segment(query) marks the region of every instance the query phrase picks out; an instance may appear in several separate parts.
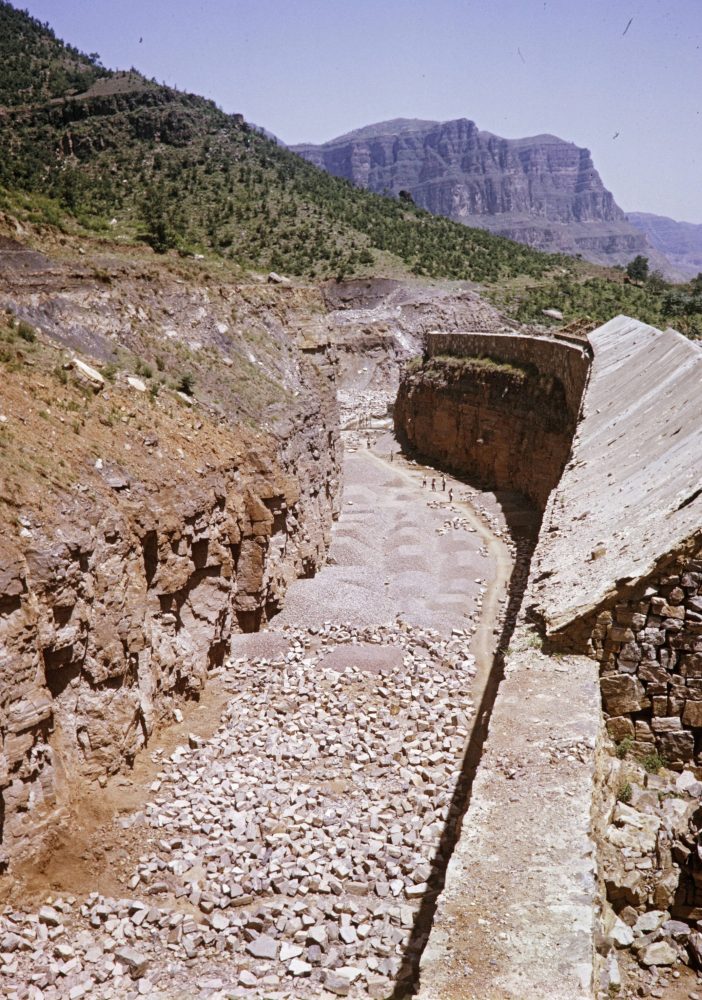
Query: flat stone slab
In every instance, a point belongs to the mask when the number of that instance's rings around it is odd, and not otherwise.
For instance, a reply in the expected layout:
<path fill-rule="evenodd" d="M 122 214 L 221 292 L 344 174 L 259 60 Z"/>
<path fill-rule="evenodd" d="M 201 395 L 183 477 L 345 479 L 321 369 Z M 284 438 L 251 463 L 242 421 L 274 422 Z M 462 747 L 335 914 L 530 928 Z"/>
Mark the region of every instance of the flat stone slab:
<path fill-rule="evenodd" d="M 289 649 L 289 641 L 285 636 L 263 631 L 264 632 L 242 634 L 233 636 L 230 645 L 230 654 L 233 658 L 246 657 L 263 657 L 275 659 L 285 656 Z"/>
<path fill-rule="evenodd" d="M 403 665 L 404 651 L 397 647 L 372 644 L 354 644 L 336 647 L 321 660 L 320 666 L 340 672 L 356 667 L 360 670 L 373 674 L 389 673 L 395 668 Z"/>
<path fill-rule="evenodd" d="M 448 867 L 446 884 L 421 964 L 420 1000 L 591 1000 L 593 995 L 596 906 L 596 860 L 591 828 L 591 812 L 600 717 L 596 663 L 583 657 L 549 658 L 530 648 L 511 656 L 495 703 L 488 737 L 459 840 Z"/>

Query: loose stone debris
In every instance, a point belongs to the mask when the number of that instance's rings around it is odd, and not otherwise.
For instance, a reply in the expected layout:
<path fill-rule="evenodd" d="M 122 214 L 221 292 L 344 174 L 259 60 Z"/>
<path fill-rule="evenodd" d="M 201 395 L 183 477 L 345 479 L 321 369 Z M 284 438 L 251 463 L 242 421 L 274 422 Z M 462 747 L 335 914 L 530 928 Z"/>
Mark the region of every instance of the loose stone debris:
<path fill-rule="evenodd" d="M 449 638 L 399 621 L 379 628 L 359 629 L 330 623 L 305 630 L 285 628 L 286 650 L 273 657 L 230 661 L 221 679 L 233 693 L 219 729 L 208 741 L 193 737 L 164 759 L 145 808 L 122 822 L 143 829 L 144 851 L 122 900 L 91 894 L 82 904 L 72 897 L 51 899 L 35 913 L 5 912 L 0 918 L 0 981 L 7 1000 L 155 997 L 258 997 L 391 996 L 420 902 L 432 889 L 433 864 L 461 766 L 472 710 L 466 694 L 475 673 L 468 630 L 455 629 Z M 340 668 L 325 666 L 325 658 L 342 644 L 357 662 Z M 364 655 L 379 648 L 388 650 L 386 669 Z"/>
<path fill-rule="evenodd" d="M 620 759 L 612 759 L 612 778 L 618 799 L 607 819 L 601 851 L 601 862 L 607 899 L 603 915 L 605 942 L 611 950 L 603 973 L 600 996 L 607 997 L 620 983 L 622 998 L 639 996 L 670 997 L 676 980 L 683 977 L 687 990 L 694 977 L 695 968 L 702 989 L 702 934 L 699 929 L 702 916 L 700 889 L 702 826 L 700 803 L 702 784 L 691 767 L 678 772 L 662 767 L 651 774 L 651 760 L 646 760 L 649 770 L 623 745 Z"/>

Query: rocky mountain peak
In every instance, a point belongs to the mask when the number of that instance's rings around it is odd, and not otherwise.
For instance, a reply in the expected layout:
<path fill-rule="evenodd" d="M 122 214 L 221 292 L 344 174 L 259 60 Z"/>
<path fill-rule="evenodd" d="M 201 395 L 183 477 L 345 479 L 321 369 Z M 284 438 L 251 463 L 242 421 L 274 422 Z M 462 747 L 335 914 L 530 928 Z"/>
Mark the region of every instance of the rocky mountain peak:
<path fill-rule="evenodd" d="M 408 190 L 417 205 L 439 215 L 544 249 L 581 255 L 598 263 L 623 263 L 647 249 L 645 237 L 630 224 L 599 176 L 588 150 L 549 134 L 510 140 L 481 130 L 471 119 L 463 118 L 442 122 L 398 119 L 367 126 L 317 146 L 308 144 L 292 147 L 297 153 L 329 172 L 378 193 L 398 194 Z"/>

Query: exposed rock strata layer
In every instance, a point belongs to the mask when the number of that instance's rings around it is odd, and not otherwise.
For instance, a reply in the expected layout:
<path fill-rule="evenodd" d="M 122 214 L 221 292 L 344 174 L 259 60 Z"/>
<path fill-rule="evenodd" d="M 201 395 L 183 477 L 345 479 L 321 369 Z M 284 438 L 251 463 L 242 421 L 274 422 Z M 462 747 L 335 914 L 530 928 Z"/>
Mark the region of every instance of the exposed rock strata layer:
<path fill-rule="evenodd" d="M 510 140 L 479 130 L 475 123 L 466 119 L 438 122 L 401 119 L 372 125 L 318 146 L 307 144 L 292 147 L 297 153 L 329 172 L 375 192 L 398 196 L 401 191 L 409 192 L 416 204 L 430 211 L 547 250 L 578 254 L 599 263 L 624 263 L 648 248 L 645 236 L 630 224 L 602 183 L 588 150 L 550 135 Z"/>
<path fill-rule="evenodd" d="M 280 608 L 289 581 L 314 572 L 324 559 L 337 502 L 339 478 L 333 348 L 323 344 L 304 352 L 294 349 L 297 316 L 307 315 L 318 291 L 259 287 L 207 286 L 145 263 L 146 282 L 132 262 L 110 261 L 109 279 L 96 281 L 89 271 L 6 243 L 1 304 L 32 325 L 34 342 L 20 344 L 5 375 L 2 432 L 4 525 L 0 538 L 0 694 L 2 845 L 6 857 L 31 850 L 62 813 L 78 776 L 94 778 L 127 765 L 181 698 L 197 695 L 209 670 L 223 661 L 231 633 L 256 629 Z M 164 375 L 158 392 L 144 392 L 144 380 L 128 374 L 138 357 L 152 359 L 163 354 L 167 371 L 196 369 L 196 397 L 174 393 Z M 80 382 L 80 366 L 66 374 L 63 364 L 79 350 L 92 366 L 113 358 L 126 370 L 93 385 Z M 246 427 L 257 410 L 261 429 Z"/>

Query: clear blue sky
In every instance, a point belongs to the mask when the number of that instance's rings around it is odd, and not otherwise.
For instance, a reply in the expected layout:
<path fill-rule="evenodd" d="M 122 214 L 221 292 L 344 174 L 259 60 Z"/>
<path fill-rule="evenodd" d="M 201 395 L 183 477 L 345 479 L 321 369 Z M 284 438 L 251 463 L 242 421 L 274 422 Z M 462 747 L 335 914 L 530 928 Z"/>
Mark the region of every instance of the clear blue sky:
<path fill-rule="evenodd" d="M 483 129 L 511 138 L 549 132 L 589 148 L 605 183 L 625 210 L 643 210 L 702 224 L 702 0 L 243 0 L 16 0 L 67 40 L 86 52 L 99 52 L 105 65 L 116 68 L 135 67 L 158 80 L 211 97 L 228 112 L 238 112 L 289 142 L 323 141 L 362 125 L 395 117 L 436 119 L 471 118 Z"/>

